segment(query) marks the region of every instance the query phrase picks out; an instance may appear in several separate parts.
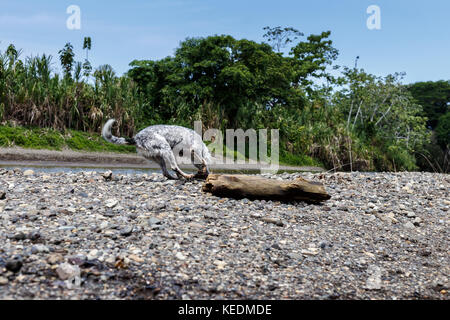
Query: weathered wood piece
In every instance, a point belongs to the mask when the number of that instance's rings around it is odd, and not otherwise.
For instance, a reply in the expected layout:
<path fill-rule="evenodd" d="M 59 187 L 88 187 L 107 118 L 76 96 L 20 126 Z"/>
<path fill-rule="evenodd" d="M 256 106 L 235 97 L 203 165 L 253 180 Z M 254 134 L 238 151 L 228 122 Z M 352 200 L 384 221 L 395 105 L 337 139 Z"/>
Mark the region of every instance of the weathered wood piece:
<path fill-rule="evenodd" d="M 285 201 L 296 201 L 319 202 L 327 200 L 331 198 L 321 183 L 313 182 L 308 181 L 302 178 L 297 178 L 296 180 L 286 181 L 264 178 L 259 176 L 239 175 L 228 175 L 210 174 L 206 180 L 202 188 L 203 192 L 208 192 L 220 197 L 259 199 Z"/>

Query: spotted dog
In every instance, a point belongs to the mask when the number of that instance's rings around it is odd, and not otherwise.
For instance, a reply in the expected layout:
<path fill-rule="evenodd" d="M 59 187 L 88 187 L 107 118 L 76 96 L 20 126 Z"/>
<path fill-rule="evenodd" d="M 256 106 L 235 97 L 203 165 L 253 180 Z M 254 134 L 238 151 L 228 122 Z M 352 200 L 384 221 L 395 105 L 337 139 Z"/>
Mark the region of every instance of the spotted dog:
<path fill-rule="evenodd" d="M 163 175 L 170 179 L 179 179 L 183 178 L 188 179 L 195 178 L 205 178 L 209 174 L 208 165 L 211 159 L 209 151 L 199 135 L 193 130 L 181 126 L 169 125 L 156 125 L 150 126 L 140 131 L 132 138 L 126 138 L 113 136 L 111 132 L 111 128 L 116 119 L 111 119 L 107 121 L 102 130 L 102 137 L 107 141 L 115 144 L 124 145 L 135 145 L 138 153 L 147 159 L 155 162 L 159 164 L 162 170 Z M 174 151 L 179 153 L 182 149 L 184 152 L 189 152 L 191 156 L 191 163 L 198 169 L 198 173 L 189 175 L 183 172 L 179 167 L 175 158 Z M 176 173 L 176 177 L 167 170 L 168 167 Z"/>

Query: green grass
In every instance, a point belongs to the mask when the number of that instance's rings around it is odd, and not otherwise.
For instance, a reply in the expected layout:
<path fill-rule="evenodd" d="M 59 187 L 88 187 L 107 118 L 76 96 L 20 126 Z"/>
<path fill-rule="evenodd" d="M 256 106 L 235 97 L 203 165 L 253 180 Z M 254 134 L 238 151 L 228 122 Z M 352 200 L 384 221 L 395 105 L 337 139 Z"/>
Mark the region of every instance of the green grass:
<path fill-rule="evenodd" d="M 319 161 L 309 156 L 305 155 L 296 155 L 288 153 L 283 153 L 285 154 L 280 154 L 280 158 L 279 161 L 281 165 L 300 166 L 309 166 L 324 167 L 324 165 Z"/>
<path fill-rule="evenodd" d="M 68 149 L 79 151 L 102 152 L 135 153 L 135 146 L 124 146 L 116 145 L 106 142 L 99 134 L 82 132 L 73 130 L 69 130 L 61 132 L 45 128 L 23 127 L 0 126 L 0 147 L 19 147 L 31 149 L 63 150 Z"/>

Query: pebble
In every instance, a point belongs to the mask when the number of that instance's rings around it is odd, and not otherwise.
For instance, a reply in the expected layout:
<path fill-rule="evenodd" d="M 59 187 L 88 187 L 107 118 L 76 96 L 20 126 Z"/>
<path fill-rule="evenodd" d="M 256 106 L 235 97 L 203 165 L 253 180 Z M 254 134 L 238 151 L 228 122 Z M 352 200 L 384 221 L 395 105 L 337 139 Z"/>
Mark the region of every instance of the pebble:
<path fill-rule="evenodd" d="M 12 258 L 14 259 L 7 260 L 5 265 L 6 269 L 15 273 L 19 272 L 23 265 L 23 262 L 21 258 Z"/>
<path fill-rule="evenodd" d="M 106 201 L 105 204 L 106 207 L 111 208 L 115 207 L 118 203 L 118 200 L 114 199 L 110 199 Z"/>
<path fill-rule="evenodd" d="M 76 265 L 72 265 L 68 263 L 62 263 L 56 268 L 56 272 L 58 276 L 61 280 L 67 280 L 72 278 L 79 277 L 81 272 L 79 267 Z"/>
<path fill-rule="evenodd" d="M 274 224 L 278 226 L 283 227 L 284 225 L 284 224 L 281 220 L 273 218 L 265 217 L 261 218 L 262 221 L 269 223 Z"/>
<path fill-rule="evenodd" d="M 62 262 L 64 259 L 62 255 L 58 253 L 48 255 L 47 262 L 52 265 Z"/>
<path fill-rule="evenodd" d="M 9 282 L 9 280 L 5 277 L 0 276 L 0 285 L 7 285 Z"/>
<path fill-rule="evenodd" d="M 128 226 L 124 227 L 124 228 L 120 230 L 120 235 L 126 237 L 131 235 L 133 231 L 133 226 Z"/>
<path fill-rule="evenodd" d="M 177 252 L 176 255 L 175 255 L 177 259 L 181 260 L 185 260 L 188 258 L 181 253 L 182 252 Z"/>
<path fill-rule="evenodd" d="M 34 175 L 34 171 L 32 170 L 27 170 L 23 172 L 23 175 L 26 176 L 30 176 Z"/>
<path fill-rule="evenodd" d="M 413 223 L 409 221 L 408 220 L 405 224 L 404 222 L 404 227 L 410 229 L 414 229 L 415 227 Z"/>
<path fill-rule="evenodd" d="M 41 244 L 37 244 L 37 245 L 32 246 L 31 251 L 33 253 L 47 253 L 49 252 L 49 248 L 46 246 Z"/>
<path fill-rule="evenodd" d="M 382 272 L 381 268 L 375 265 L 370 265 L 367 270 L 368 277 L 366 281 L 366 285 L 365 288 L 369 290 L 380 290 L 381 288 L 381 278 Z"/>
<path fill-rule="evenodd" d="M 157 218 L 153 217 L 152 217 L 148 219 L 148 224 L 152 226 L 153 225 L 161 224 L 161 220 Z"/>
<path fill-rule="evenodd" d="M 420 226 L 421 222 L 422 224 L 422 219 L 419 217 L 417 217 L 413 220 L 413 224 L 416 226 Z"/>

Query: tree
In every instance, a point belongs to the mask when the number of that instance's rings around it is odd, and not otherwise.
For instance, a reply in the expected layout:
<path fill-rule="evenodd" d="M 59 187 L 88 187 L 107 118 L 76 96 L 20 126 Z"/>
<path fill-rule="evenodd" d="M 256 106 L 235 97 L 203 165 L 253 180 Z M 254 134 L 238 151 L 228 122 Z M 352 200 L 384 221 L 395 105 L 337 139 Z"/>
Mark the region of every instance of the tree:
<path fill-rule="evenodd" d="M 450 101 L 450 81 L 441 81 L 443 80 L 434 82 L 430 81 L 426 82 L 419 82 L 409 85 L 408 88 L 411 93 L 418 103 L 423 106 L 424 115 L 428 118 L 427 125 L 433 129 L 437 127 L 440 117 L 446 113 L 449 109 Z"/>
<path fill-rule="evenodd" d="M 296 29 L 289 27 L 281 28 L 280 26 L 273 28 L 267 26 L 262 29 L 267 31 L 263 36 L 265 38 L 271 43 L 272 48 L 277 52 L 281 52 L 281 50 L 285 48 L 288 44 L 293 42 L 293 41 L 298 39 L 300 36 L 304 36 L 304 34 Z"/>
<path fill-rule="evenodd" d="M 379 145 L 396 164 L 397 168 L 401 165 L 408 169 L 415 169 L 414 152 L 422 150 L 424 145 L 430 141 L 430 134 L 426 128 L 426 118 L 422 116 L 422 107 L 418 105 L 406 87 L 401 84 L 402 74 L 395 74 L 384 77 L 378 77 L 366 73 L 362 70 L 344 68 L 344 76 L 347 80 L 348 87 L 336 93 L 336 104 L 341 108 L 341 112 L 348 114 L 346 126 L 349 131 L 354 132 L 365 140 L 368 145 Z"/>
<path fill-rule="evenodd" d="M 88 58 L 88 53 L 91 48 L 92 42 L 90 37 L 85 37 L 84 40 L 83 45 L 83 49 L 86 50 L 86 58 L 82 66 L 83 70 L 83 74 L 86 78 L 89 77 L 89 76 L 92 71 L 92 67 L 90 62 Z"/>
<path fill-rule="evenodd" d="M 450 148 L 450 111 L 449 111 L 444 115 L 442 115 L 439 119 L 438 124 L 435 130 L 437 142 L 441 147 L 443 149 L 447 149 L 447 152 Z"/>
<path fill-rule="evenodd" d="M 290 61 L 275 53 L 269 45 L 264 43 L 260 44 L 249 40 L 237 40 L 230 36 L 221 35 L 204 38 L 189 38 L 181 43 L 174 56 L 157 61 L 132 61 L 129 75 L 139 84 L 141 91 L 148 95 L 149 101 L 165 117 L 173 117 L 177 111 L 174 107 L 183 104 L 192 115 L 203 105 L 210 103 L 219 108 L 225 119 L 233 125 L 237 125 L 238 110 L 253 103 L 260 103 L 268 107 L 272 106 L 276 103 L 286 104 L 294 98 L 296 93 L 291 86 L 292 76 Z"/>
<path fill-rule="evenodd" d="M 90 60 L 88 58 L 88 53 L 90 49 L 91 51 L 91 38 L 89 37 L 85 37 L 83 43 L 83 50 L 86 50 L 86 60 Z"/>
<path fill-rule="evenodd" d="M 62 65 L 64 72 L 66 78 L 70 78 L 74 62 L 74 56 L 73 47 L 70 43 L 66 43 L 65 47 L 59 51 L 61 65 Z"/>
<path fill-rule="evenodd" d="M 290 50 L 290 54 L 293 55 L 292 64 L 295 71 L 294 79 L 294 83 L 309 86 L 312 84 L 310 77 L 317 78 L 325 78 L 328 80 L 334 80 L 326 71 L 327 66 L 332 65 L 333 61 L 337 59 L 338 54 L 338 50 L 332 46 L 332 40 L 326 40 L 332 32 L 328 31 L 327 32 L 323 32 L 319 35 L 309 35 L 306 42 L 300 42 Z"/>

